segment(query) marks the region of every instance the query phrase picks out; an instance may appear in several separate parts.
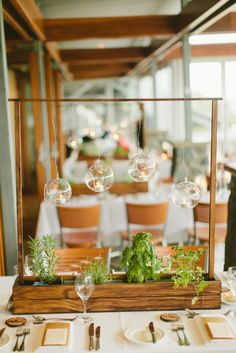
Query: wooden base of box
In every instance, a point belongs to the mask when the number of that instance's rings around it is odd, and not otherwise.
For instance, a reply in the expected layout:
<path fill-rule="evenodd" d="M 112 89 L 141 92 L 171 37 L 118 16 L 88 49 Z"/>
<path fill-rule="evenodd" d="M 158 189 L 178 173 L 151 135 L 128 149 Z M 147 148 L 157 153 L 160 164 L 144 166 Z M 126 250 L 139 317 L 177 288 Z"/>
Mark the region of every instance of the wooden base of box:
<path fill-rule="evenodd" d="M 188 308 L 201 309 L 218 309 L 221 305 L 221 282 L 216 280 L 209 281 L 207 286 L 202 294 L 196 304 L 192 305 L 192 298 L 197 295 L 193 284 L 185 288 L 181 287 L 177 289 L 173 289 L 173 282 L 163 280 L 158 282 L 153 282 L 141 284 L 131 284 L 114 282 L 101 285 L 96 285 L 92 296 L 88 302 L 88 311 L 95 312 L 118 311 L 137 311 L 160 310 L 175 310 Z M 82 312 L 82 304 L 75 291 L 74 285 L 70 284 L 35 285 L 25 284 L 21 284 L 16 280 L 13 289 L 13 310 L 14 314 L 47 313 Z"/>

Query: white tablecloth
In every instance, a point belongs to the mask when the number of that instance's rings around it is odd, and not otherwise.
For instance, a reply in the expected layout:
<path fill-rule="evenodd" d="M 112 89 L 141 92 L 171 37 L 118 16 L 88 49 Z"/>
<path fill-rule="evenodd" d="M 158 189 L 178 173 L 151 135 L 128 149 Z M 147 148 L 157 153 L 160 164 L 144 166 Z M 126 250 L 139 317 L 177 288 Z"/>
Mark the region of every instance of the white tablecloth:
<path fill-rule="evenodd" d="M 104 244 L 110 246 L 114 240 L 114 235 L 123 230 L 126 230 L 127 224 L 127 218 L 125 206 L 125 201 L 128 200 L 140 203 L 156 203 L 165 201 L 169 201 L 169 207 L 165 230 L 165 236 L 167 241 L 181 241 L 186 234 L 186 229 L 193 227 L 193 214 L 191 209 L 182 209 L 175 206 L 170 198 L 168 191 L 162 191 L 152 195 L 147 193 L 143 193 L 121 197 L 117 197 L 113 195 L 108 195 L 108 198 L 100 199 L 96 196 L 84 195 L 84 196 L 72 198 L 67 205 L 70 206 L 83 206 L 95 203 L 100 202 L 102 206 L 101 211 L 100 229 L 104 236 Z M 47 234 L 60 234 L 60 228 L 57 212 L 55 207 L 47 202 L 43 201 L 40 206 L 38 221 L 37 225 L 36 236 L 41 236 Z"/>
<path fill-rule="evenodd" d="M 111 353 L 119 353 L 123 352 L 132 353 L 142 352 L 154 353 L 159 352 L 170 353 L 185 352 L 198 353 L 207 352 L 211 353 L 220 352 L 236 352 L 236 341 L 222 342 L 217 343 L 213 342 L 205 344 L 200 340 L 198 335 L 193 328 L 192 320 L 187 319 L 183 311 L 177 312 L 182 316 L 185 326 L 187 335 L 191 343 L 191 346 L 179 346 L 176 333 L 171 331 L 171 327 L 169 323 L 161 322 L 160 317 L 161 311 L 151 311 L 147 312 L 130 312 L 90 313 L 94 320 L 95 326 L 101 325 L 101 347 L 100 352 Z M 33 351 L 48 353 L 69 352 L 73 353 L 82 352 L 80 353 L 88 352 L 88 345 L 89 341 L 88 334 L 88 325 L 84 325 L 76 322 L 72 323 L 72 335 L 71 346 L 66 348 L 51 347 L 37 348 L 42 329 L 42 325 L 33 325 L 31 315 L 22 315 L 28 319 L 28 324 L 31 328 L 31 332 L 26 339 L 26 352 L 35 352 Z M 155 327 L 161 328 L 164 332 L 164 338 L 155 344 L 140 345 L 127 341 L 124 336 L 124 330 L 132 326 L 141 325 L 146 326 L 150 320 L 154 322 Z M 5 325 L 5 320 L 13 315 L 4 309 L 8 299 L 11 294 L 11 290 L 14 278 L 12 277 L 0 277 L 0 329 Z M 10 353 L 15 343 L 15 335 L 16 329 L 7 327 L 5 332 L 10 338 L 9 342 L 5 347 L 0 348 L 0 352 Z M 221 313 L 234 306 L 222 305 L 221 310 L 206 310 L 201 312 L 210 313 Z M 43 315 L 49 317 L 72 317 L 76 314 L 57 314 Z M 234 330 L 236 330 L 236 317 L 228 316 L 229 320 Z"/>

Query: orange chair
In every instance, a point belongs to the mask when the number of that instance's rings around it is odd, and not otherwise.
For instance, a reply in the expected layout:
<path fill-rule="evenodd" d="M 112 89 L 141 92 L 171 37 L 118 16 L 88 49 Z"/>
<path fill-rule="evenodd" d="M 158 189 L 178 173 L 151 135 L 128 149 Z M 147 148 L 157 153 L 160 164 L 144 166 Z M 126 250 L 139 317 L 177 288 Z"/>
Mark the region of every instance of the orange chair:
<path fill-rule="evenodd" d="M 76 272 L 80 271 L 83 266 L 86 266 L 86 262 L 88 263 L 93 260 L 98 258 L 102 258 L 108 269 L 110 268 L 110 264 L 111 248 L 78 248 L 74 249 L 68 248 L 63 249 L 56 249 L 56 255 L 60 258 L 56 268 L 56 272 Z"/>
<path fill-rule="evenodd" d="M 195 245 L 199 242 L 202 243 L 209 242 L 209 226 L 203 226 L 204 224 L 209 223 L 209 203 L 199 203 L 193 210 L 194 214 L 194 229 L 188 230 L 189 237 L 194 239 Z M 225 242 L 227 223 L 228 207 L 228 203 L 216 203 L 215 208 L 215 243 L 223 243 Z M 201 222 L 202 225 L 200 226 Z"/>
<path fill-rule="evenodd" d="M 166 202 L 154 204 L 144 204 L 126 202 L 127 218 L 127 231 L 121 232 L 122 240 L 130 240 L 132 234 L 136 232 L 150 232 L 153 236 L 152 240 L 154 244 L 158 244 L 163 242 L 164 233 L 164 229 L 167 216 L 168 208 L 168 203 Z M 131 230 L 130 224 L 142 226 Z M 158 228 L 153 226 L 162 226 Z"/>
<path fill-rule="evenodd" d="M 100 246 L 102 240 L 102 236 L 99 232 L 100 214 L 100 204 L 84 207 L 76 207 L 58 206 L 57 209 L 61 231 L 61 248 L 65 244 L 69 247 L 75 248 L 84 247 L 93 247 Z"/>
<path fill-rule="evenodd" d="M 200 246 L 192 245 L 188 246 L 181 246 L 182 249 L 187 252 L 192 250 L 195 251 L 199 249 L 200 248 L 206 251 L 204 253 L 199 255 L 199 262 L 195 265 L 200 266 L 204 269 L 208 268 L 207 267 L 207 258 L 208 252 L 207 254 L 208 248 L 207 246 Z M 157 255 L 161 257 L 165 257 L 169 255 L 171 255 L 170 256 L 175 254 L 175 250 L 171 248 L 173 247 L 171 246 L 157 246 L 155 247 Z"/>

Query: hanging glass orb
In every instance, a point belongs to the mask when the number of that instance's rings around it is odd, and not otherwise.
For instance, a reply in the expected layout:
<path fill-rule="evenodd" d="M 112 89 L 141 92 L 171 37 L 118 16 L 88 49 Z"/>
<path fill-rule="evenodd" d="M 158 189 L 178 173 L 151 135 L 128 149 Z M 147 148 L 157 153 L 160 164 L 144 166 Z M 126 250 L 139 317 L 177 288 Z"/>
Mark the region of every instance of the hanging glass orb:
<path fill-rule="evenodd" d="M 51 179 L 46 185 L 45 183 L 44 192 L 44 199 L 50 203 L 54 205 L 62 205 L 64 204 L 71 198 L 72 192 L 70 184 L 64 179 L 60 178 L 54 178 L 56 179 Z"/>
<path fill-rule="evenodd" d="M 66 140 L 66 142 L 67 146 L 74 150 L 79 150 L 80 147 L 82 143 L 82 139 L 81 137 L 74 134 L 69 136 L 68 136 Z"/>
<path fill-rule="evenodd" d="M 99 160 L 97 160 L 88 170 L 85 176 L 85 182 L 88 187 L 92 190 L 96 192 L 103 192 L 107 190 L 113 185 L 114 175 L 114 174 L 111 168 L 106 165 Z"/>
<path fill-rule="evenodd" d="M 139 151 L 139 152 L 135 154 L 133 158 L 130 161 L 128 171 L 130 178 L 136 182 L 146 182 L 150 180 L 154 175 L 156 171 L 157 167 L 155 162 L 153 158 L 149 157 L 147 154 L 142 151 Z"/>
<path fill-rule="evenodd" d="M 197 185 L 192 182 L 185 180 L 175 185 L 175 186 L 172 192 L 172 199 L 175 205 L 182 208 L 194 208 L 198 203 L 200 199 L 200 191 Z"/>

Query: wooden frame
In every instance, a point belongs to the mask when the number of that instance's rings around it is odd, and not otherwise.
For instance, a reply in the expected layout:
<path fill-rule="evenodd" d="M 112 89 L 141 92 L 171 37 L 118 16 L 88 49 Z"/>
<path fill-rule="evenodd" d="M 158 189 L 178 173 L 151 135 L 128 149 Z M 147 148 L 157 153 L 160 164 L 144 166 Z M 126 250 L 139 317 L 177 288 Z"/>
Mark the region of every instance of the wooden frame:
<path fill-rule="evenodd" d="M 216 177 L 216 157 L 217 135 L 217 113 L 218 101 L 223 98 L 188 98 L 130 99 L 32 99 L 24 98 L 26 99 L 9 99 L 9 102 L 14 102 L 15 128 L 16 164 L 17 200 L 18 253 L 19 277 L 13 288 L 13 309 L 15 313 L 40 312 L 72 311 L 76 310 L 78 304 L 74 305 L 72 301 L 75 297 L 75 293 L 68 296 L 68 292 L 74 292 L 74 286 L 70 285 L 67 289 L 61 285 L 51 285 L 40 288 L 28 284 L 23 272 L 24 264 L 23 254 L 22 203 L 22 174 L 21 151 L 21 106 L 22 102 L 41 102 L 58 103 L 70 102 L 89 103 L 144 102 L 175 102 L 198 101 L 211 101 L 211 157 L 210 180 L 210 210 L 209 233 L 209 254 L 208 273 L 209 283 L 198 305 L 199 308 L 216 308 L 220 307 L 220 290 L 221 286 L 220 282 L 214 280 L 214 244 Z M 165 283 L 164 287 L 162 282 L 157 282 L 150 284 L 134 284 L 114 283 L 102 285 L 96 290 L 94 295 L 91 300 L 91 310 L 98 311 L 125 310 L 145 310 L 172 309 L 180 309 L 191 306 L 191 298 L 194 294 L 193 285 L 187 288 L 179 289 L 178 295 L 173 287 L 173 283 L 169 281 Z M 140 288 L 143 300 L 138 302 L 133 296 L 131 289 L 134 289 L 135 297 L 137 294 L 136 289 Z M 129 286 L 125 291 L 130 294 L 124 296 L 124 285 Z M 148 291 L 142 287 L 148 285 L 153 292 Z M 103 298 L 98 304 L 96 301 L 96 297 Z M 61 305 L 58 304 L 58 299 L 61 299 Z M 42 307 L 42 299 L 45 299 L 44 304 Z M 111 295 L 114 299 L 112 304 Z M 119 296 L 119 307 L 117 304 Z M 109 303 L 104 306 L 104 302 Z M 167 290 L 162 291 L 163 287 Z M 55 291 L 56 295 L 51 293 Z M 24 300 L 26 304 L 23 305 Z M 54 303 L 55 299 L 57 304 Z"/>

